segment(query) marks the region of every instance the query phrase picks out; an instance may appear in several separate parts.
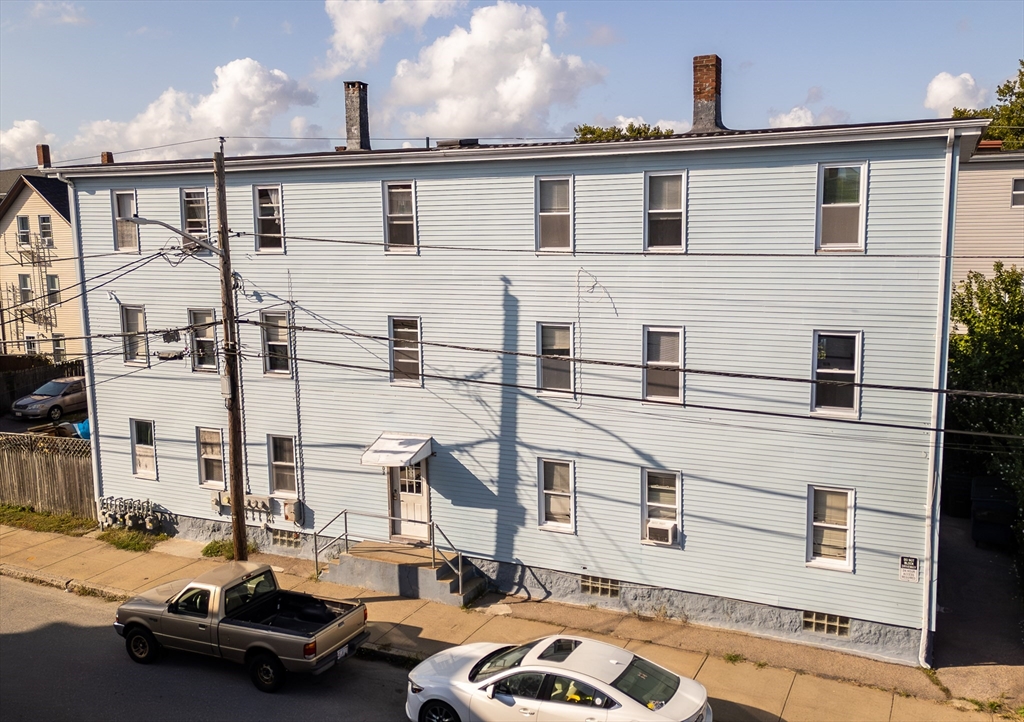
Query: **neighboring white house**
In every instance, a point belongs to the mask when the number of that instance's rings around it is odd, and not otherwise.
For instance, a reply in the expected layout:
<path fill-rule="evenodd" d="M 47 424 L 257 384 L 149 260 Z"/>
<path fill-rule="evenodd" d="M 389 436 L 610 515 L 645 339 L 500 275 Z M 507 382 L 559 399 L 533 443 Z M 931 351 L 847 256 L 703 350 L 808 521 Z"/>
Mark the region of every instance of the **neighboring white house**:
<path fill-rule="evenodd" d="M 934 623 L 937 449 L 943 409 L 932 389 L 945 383 L 952 205 L 957 175 L 987 120 L 936 120 L 735 132 L 698 123 L 696 132 L 657 140 L 487 146 L 467 140 L 429 149 L 359 150 L 359 127 L 346 152 L 228 159 L 227 204 L 241 328 L 246 488 L 256 502 L 267 499 L 273 513 L 253 513 L 253 526 L 269 523 L 268 547 L 283 548 L 348 508 L 350 530 L 363 537 L 408 539 L 424 533 L 412 520 L 433 520 L 502 590 L 671 615 L 916 663 Z M 216 257 L 199 255 L 176 266 L 149 258 L 174 237 L 164 229 L 116 222 L 133 213 L 202 235 L 217 227 L 210 159 L 83 166 L 60 169 L 73 184 L 72 222 L 88 279 L 138 259 L 141 267 L 88 296 L 88 334 L 128 333 L 124 340 L 93 340 L 89 373 L 98 494 L 153 500 L 174 513 L 179 533 L 199 538 L 226 533 L 229 510 L 216 499 L 224 488 L 226 414 L 221 396 L 220 303 Z M 696 100 L 718 115 L 718 59 L 701 58 L 715 70 Z M 192 326 L 178 338 L 163 330 Z"/>

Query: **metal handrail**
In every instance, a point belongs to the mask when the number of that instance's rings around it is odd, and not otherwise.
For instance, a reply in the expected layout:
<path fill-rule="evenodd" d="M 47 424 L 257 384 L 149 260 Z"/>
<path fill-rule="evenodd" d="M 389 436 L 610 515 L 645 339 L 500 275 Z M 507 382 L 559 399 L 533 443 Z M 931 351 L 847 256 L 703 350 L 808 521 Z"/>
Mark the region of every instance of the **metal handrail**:
<path fill-rule="evenodd" d="M 429 529 L 429 541 L 431 548 L 431 569 L 437 569 L 437 554 L 457 577 L 459 594 L 463 595 L 463 554 L 451 541 L 447 535 L 436 522 L 408 519 L 401 517 L 365 512 L 359 512 L 343 509 L 330 520 L 318 531 L 314 530 L 313 535 L 314 549 L 315 579 L 319 582 L 320 570 L 319 563 L 320 537 L 327 528 L 343 517 L 344 523 L 344 531 L 327 542 L 323 547 L 325 549 L 341 540 L 345 542 L 345 553 L 349 553 L 349 543 L 348 516 L 351 514 L 356 516 L 428 525 Z M 435 539 L 435 531 L 440 532 L 448 547 L 455 555 L 457 566 L 452 562 L 438 546 Z M 377 540 L 366 537 L 360 537 L 364 540 L 378 541 L 386 543 L 391 540 Z"/>

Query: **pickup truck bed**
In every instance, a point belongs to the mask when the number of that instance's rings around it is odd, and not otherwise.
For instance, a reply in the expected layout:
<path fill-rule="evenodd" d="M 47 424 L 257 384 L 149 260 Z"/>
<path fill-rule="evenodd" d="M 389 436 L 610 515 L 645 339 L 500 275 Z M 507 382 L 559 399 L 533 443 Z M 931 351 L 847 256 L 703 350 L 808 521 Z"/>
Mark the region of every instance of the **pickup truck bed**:
<path fill-rule="evenodd" d="M 278 591 L 243 608 L 234 614 L 229 614 L 221 623 L 264 626 L 271 627 L 277 631 L 293 632 L 305 636 L 312 636 L 356 607 L 354 604 L 324 600 L 301 594 L 284 591 Z"/>

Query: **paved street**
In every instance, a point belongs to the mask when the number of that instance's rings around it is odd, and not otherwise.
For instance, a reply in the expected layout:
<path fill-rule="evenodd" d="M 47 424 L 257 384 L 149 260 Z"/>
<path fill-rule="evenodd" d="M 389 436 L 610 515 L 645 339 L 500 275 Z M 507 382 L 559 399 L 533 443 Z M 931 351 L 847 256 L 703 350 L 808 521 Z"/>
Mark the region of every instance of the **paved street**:
<path fill-rule="evenodd" d="M 294 675 L 285 690 L 273 696 L 255 690 L 242 667 L 213 659 L 179 653 L 168 653 L 153 667 L 134 664 L 125 653 L 123 643 L 111 627 L 116 604 L 0 576 L 0 705 L 5 721 L 26 720 L 250 720 L 264 719 L 403 720 L 405 670 L 384 663 L 353 659 L 317 678 Z"/>

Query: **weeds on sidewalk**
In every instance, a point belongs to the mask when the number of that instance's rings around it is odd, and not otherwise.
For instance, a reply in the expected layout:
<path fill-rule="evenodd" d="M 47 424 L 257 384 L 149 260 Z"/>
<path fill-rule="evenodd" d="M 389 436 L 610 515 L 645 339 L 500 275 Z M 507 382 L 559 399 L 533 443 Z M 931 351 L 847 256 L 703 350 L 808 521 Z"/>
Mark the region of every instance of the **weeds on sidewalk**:
<path fill-rule="evenodd" d="M 148 552 L 159 542 L 168 539 L 167 534 L 154 535 L 135 530 L 113 528 L 99 534 L 97 539 L 108 543 L 116 548 L 128 551 Z"/>
<path fill-rule="evenodd" d="M 211 541 L 202 549 L 201 554 L 205 557 L 222 557 L 229 561 L 234 559 L 234 548 L 232 540 L 225 539 Z M 251 540 L 247 542 L 247 550 L 248 554 L 254 554 L 259 552 L 259 548 L 257 544 Z"/>
<path fill-rule="evenodd" d="M 734 664 L 744 661 L 746 659 L 743 655 L 736 653 L 728 653 L 723 655 L 723 658 L 727 663 Z"/>
<path fill-rule="evenodd" d="M 932 668 L 918 667 L 919 670 L 935 685 L 943 692 L 947 699 L 952 699 L 952 694 L 948 687 L 945 686 L 938 677 L 936 670 Z"/>
<path fill-rule="evenodd" d="M 17 527 L 34 531 L 59 533 L 71 536 L 82 536 L 99 526 L 95 520 L 70 514 L 54 514 L 47 512 L 37 512 L 30 506 L 0 505 L 0 524 Z"/>

